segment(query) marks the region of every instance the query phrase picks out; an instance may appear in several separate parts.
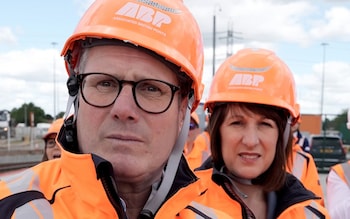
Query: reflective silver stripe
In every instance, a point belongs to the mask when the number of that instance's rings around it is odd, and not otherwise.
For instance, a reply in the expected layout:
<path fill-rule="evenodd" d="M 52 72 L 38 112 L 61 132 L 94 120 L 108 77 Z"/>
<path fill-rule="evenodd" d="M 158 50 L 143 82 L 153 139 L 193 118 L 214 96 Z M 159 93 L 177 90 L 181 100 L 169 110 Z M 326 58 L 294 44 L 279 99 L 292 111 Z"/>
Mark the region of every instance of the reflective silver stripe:
<path fill-rule="evenodd" d="M 309 205 L 304 207 L 305 217 L 307 219 L 321 219 L 321 215 L 317 215 L 309 209 L 306 207 L 310 206 L 317 210 L 319 210 L 319 207 L 315 201 L 312 201 Z"/>
<path fill-rule="evenodd" d="M 39 181 L 39 177 L 32 169 L 28 169 L 24 172 L 23 172 L 2 178 L 2 181 L 5 181 L 8 187 L 12 194 L 23 192 L 30 190 L 40 191 Z M 49 202 L 45 199 L 37 199 L 27 203 L 21 207 L 17 208 L 14 214 L 15 218 L 23 218 L 24 214 L 26 218 L 42 218 L 49 219 L 53 218 L 53 211 L 51 206 Z"/>
<path fill-rule="evenodd" d="M 342 162 L 341 166 L 343 170 L 346 181 L 348 186 L 350 187 L 350 164 L 347 162 L 343 163 Z"/>
<path fill-rule="evenodd" d="M 31 218 L 29 219 L 35 218 L 52 219 L 54 218 L 52 210 L 50 205 L 48 201 L 46 200 L 41 199 L 37 199 L 30 202 L 16 209 L 15 214 L 14 212 L 15 219 L 18 218 Z"/>
<path fill-rule="evenodd" d="M 203 164 L 210 155 L 209 154 L 207 151 L 202 151 L 201 165 L 202 164 Z"/>
<path fill-rule="evenodd" d="M 2 180 L 6 182 L 8 187 L 11 192 L 12 193 L 16 193 L 25 191 L 30 190 L 35 190 L 39 191 L 39 179 L 38 175 L 36 175 L 32 169 L 31 169 L 26 170 L 26 171 L 3 178 Z"/>
<path fill-rule="evenodd" d="M 214 212 L 212 208 L 206 206 L 196 202 L 191 202 L 191 204 L 190 205 L 194 207 L 194 208 L 199 210 L 199 211 L 204 213 L 207 216 L 212 219 L 218 219 L 218 214 L 217 216 L 215 212 Z M 203 217 L 197 214 L 196 215 L 195 219 L 203 219 Z"/>
<path fill-rule="evenodd" d="M 305 137 L 301 137 L 303 138 L 300 138 L 298 143 L 302 148 L 305 140 Z"/>
<path fill-rule="evenodd" d="M 295 160 L 293 162 L 293 167 L 292 174 L 297 178 L 298 178 L 300 181 L 302 176 L 304 164 L 306 159 L 305 158 L 303 155 L 299 154 L 299 152 L 297 152 L 295 158 Z"/>

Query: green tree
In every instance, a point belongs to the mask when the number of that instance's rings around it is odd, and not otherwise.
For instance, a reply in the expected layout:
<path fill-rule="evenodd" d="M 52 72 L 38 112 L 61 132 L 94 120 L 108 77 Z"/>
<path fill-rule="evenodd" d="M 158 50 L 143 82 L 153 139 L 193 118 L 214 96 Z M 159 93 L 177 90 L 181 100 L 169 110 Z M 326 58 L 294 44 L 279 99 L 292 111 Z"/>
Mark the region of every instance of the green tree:
<path fill-rule="evenodd" d="M 326 118 L 324 122 L 323 123 L 325 129 L 328 130 L 337 130 L 341 133 L 344 143 L 349 144 L 350 144 L 350 130 L 348 130 L 346 126 L 347 120 L 347 109 L 344 109 L 341 114 L 337 115 L 335 118 L 331 120 Z"/>
<path fill-rule="evenodd" d="M 59 118 L 63 118 L 63 117 L 65 113 L 66 112 L 61 111 L 63 112 L 58 113 L 56 117 L 56 119 Z"/>
<path fill-rule="evenodd" d="M 39 107 L 35 106 L 32 102 L 28 103 L 24 103 L 19 109 L 15 108 L 11 110 L 11 117 L 17 125 L 17 123 L 24 123 L 27 125 L 25 126 L 30 126 L 30 113 L 33 112 L 34 116 L 34 125 L 35 127 L 37 123 L 45 122 L 49 123 L 52 122 L 53 118 L 50 114 L 45 114 L 44 110 Z"/>

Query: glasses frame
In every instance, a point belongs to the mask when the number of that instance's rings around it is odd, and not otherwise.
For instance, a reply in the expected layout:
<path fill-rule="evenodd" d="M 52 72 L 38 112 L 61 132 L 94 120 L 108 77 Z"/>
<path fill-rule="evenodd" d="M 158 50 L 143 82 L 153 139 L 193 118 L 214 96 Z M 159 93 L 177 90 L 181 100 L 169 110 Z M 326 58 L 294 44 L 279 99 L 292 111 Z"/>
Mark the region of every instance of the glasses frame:
<path fill-rule="evenodd" d="M 47 149 L 51 149 L 55 147 L 57 145 L 58 145 L 55 138 L 47 138 L 45 141 L 46 150 Z"/>
<path fill-rule="evenodd" d="M 134 101 L 139 108 L 148 113 L 153 114 L 158 114 L 163 113 L 168 110 L 173 101 L 175 93 L 181 89 L 177 86 L 162 80 L 154 79 L 143 79 L 138 81 L 124 80 L 120 80 L 114 76 L 106 73 L 90 72 L 92 73 L 86 73 L 78 74 L 77 77 L 82 96 L 84 101 L 88 104 L 95 107 L 100 108 L 105 108 L 110 106 L 113 105 L 121 92 L 123 88 L 124 84 L 130 84 L 132 87 L 132 92 Z M 85 78 L 90 75 L 104 75 L 112 78 L 116 80 L 119 84 L 120 88 L 116 95 L 116 96 L 113 101 L 109 104 L 101 106 L 100 105 L 96 105 L 88 101 L 85 96 L 83 90 L 83 82 Z M 167 106 L 165 109 L 158 111 L 152 111 L 146 110 L 142 107 L 141 106 L 137 100 L 136 93 L 135 89 L 138 84 L 145 81 L 155 81 L 163 83 L 170 87 L 171 93 L 171 97 Z"/>

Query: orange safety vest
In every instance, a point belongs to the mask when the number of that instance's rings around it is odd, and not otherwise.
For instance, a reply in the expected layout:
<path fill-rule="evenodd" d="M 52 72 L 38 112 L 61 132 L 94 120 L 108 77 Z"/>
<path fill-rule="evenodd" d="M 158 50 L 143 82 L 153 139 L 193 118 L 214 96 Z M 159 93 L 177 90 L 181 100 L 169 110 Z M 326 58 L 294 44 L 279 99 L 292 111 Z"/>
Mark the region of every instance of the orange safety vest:
<path fill-rule="evenodd" d="M 274 216 L 271 218 L 284 219 L 307 219 L 322 218 L 329 219 L 330 217 L 326 209 L 314 200 L 315 196 L 307 190 L 300 186 L 300 182 L 291 175 L 288 175 L 290 180 L 287 183 L 293 182 L 287 185 L 279 192 L 275 193 L 278 201 L 275 203 L 274 212 Z M 196 171 L 196 174 L 203 180 L 202 182 L 206 184 L 207 188 L 206 193 L 195 200 L 196 206 L 200 205 L 210 207 L 211 209 L 215 209 L 215 215 L 222 214 L 226 214 L 230 216 L 228 217 L 223 216 L 222 218 L 231 218 L 238 219 L 249 218 L 245 212 L 245 205 L 242 201 L 227 193 L 224 185 L 213 181 L 213 167 L 211 169 Z M 217 219 L 222 217 L 213 217 Z"/>
<path fill-rule="evenodd" d="M 348 161 L 346 162 L 334 165 L 335 166 L 331 167 L 334 171 L 349 187 L 350 189 L 350 161 Z"/>
<path fill-rule="evenodd" d="M 293 160 L 289 160 L 289 165 L 287 165 L 287 171 L 292 174 L 298 179 L 302 182 L 305 187 L 310 190 L 317 196 L 321 198 L 317 201 L 323 206 L 325 206 L 324 201 L 324 197 L 322 187 L 320 183 L 320 180 L 316 165 L 313 158 L 311 154 L 308 153 L 303 151 L 301 147 L 297 144 L 294 144 L 293 148 L 292 159 Z"/>

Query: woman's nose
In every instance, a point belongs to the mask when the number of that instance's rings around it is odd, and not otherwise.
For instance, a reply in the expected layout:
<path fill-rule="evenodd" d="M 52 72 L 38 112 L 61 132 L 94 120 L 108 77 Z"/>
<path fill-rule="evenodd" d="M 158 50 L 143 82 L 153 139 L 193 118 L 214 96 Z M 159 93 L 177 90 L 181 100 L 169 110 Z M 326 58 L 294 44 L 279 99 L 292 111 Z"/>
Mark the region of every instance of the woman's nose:
<path fill-rule="evenodd" d="M 246 146 L 253 147 L 259 144 L 259 137 L 257 127 L 253 126 L 248 126 L 244 132 L 243 133 L 242 143 L 246 145 Z"/>

